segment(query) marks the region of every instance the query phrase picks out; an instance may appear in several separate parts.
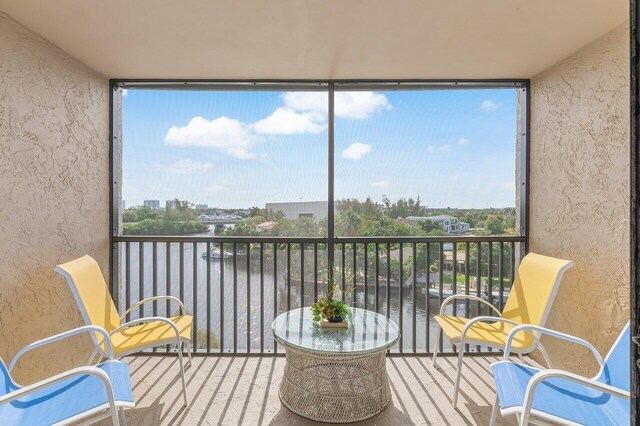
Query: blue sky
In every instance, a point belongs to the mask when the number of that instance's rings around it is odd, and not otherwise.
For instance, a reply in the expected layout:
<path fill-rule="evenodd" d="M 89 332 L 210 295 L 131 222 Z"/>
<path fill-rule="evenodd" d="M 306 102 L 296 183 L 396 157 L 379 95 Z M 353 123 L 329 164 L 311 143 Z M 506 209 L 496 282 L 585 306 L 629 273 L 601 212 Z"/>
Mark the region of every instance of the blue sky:
<path fill-rule="evenodd" d="M 222 208 L 264 207 L 266 202 L 327 200 L 327 93 L 291 92 L 264 92 L 127 90 L 123 99 L 123 198 L 128 206 L 141 205 L 143 199 L 159 199 L 162 206 L 167 199 L 178 198 Z M 481 208 L 490 207 L 514 207 L 515 200 L 516 90 L 512 89 L 396 91 L 376 92 L 336 92 L 335 166 L 335 199 L 371 197 L 378 202 L 384 194 L 393 200 L 402 197 L 419 197 L 429 207 Z"/>

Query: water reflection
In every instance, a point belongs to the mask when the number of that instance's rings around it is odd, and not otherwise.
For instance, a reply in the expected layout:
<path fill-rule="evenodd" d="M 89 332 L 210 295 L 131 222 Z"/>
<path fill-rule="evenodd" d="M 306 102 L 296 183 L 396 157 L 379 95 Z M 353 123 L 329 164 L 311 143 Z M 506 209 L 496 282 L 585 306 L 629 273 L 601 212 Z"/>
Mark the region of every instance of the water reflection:
<path fill-rule="evenodd" d="M 262 261 L 257 246 L 252 246 L 250 256 L 240 251 L 240 244 L 235 258 L 211 260 L 201 256 L 206 252 L 206 243 L 144 243 L 141 251 L 139 243 L 129 243 L 129 261 L 123 248 L 121 252 L 121 271 L 126 271 L 127 262 L 130 270 L 121 274 L 119 307 L 121 311 L 139 299 L 157 294 L 168 294 L 181 298 L 190 313 L 194 314 L 198 330 L 198 348 L 206 348 L 207 328 L 209 324 L 211 347 L 215 352 L 221 343 L 226 350 L 246 351 L 248 346 L 252 352 L 275 349 L 270 325 L 274 318 L 287 310 L 312 305 L 314 298 L 315 283 L 307 277 L 304 281 L 291 279 L 291 286 L 287 288 L 287 251 L 283 248 L 278 249 L 275 263 L 267 243 Z M 435 321 L 431 318 L 438 313 L 440 304 L 437 297 L 428 297 L 424 291 L 424 284 L 418 283 L 414 307 L 413 292 L 406 288 L 403 292 L 401 305 L 399 288 L 391 286 L 388 301 L 385 281 L 381 278 L 378 289 L 378 312 L 384 315 L 388 309 L 390 318 L 402 325 L 402 347 L 409 352 L 413 348 L 413 319 L 415 313 L 415 343 L 417 351 L 425 352 L 427 339 L 431 349 L 435 343 Z M 368 287 L 366 304 L 363 285 L 357 286 L 355 294 L 355 306 L 374 310 L 376 305 L 376 289 L 373 283 Z M 179 307 L 160 302 L 154 307 L 153 303 L 144 306 L 144 315 L 175 315 Z M 305 271 L 313 271 L 314 259 L 312 250 L 310 254 L 305 254 Z M 465 303 L 457 303 L 457 315 L 465 315 Z M 470 314 L 475 315 L 477 306 L 471 303 Z M 225 244 L 225 251 L 233 252 L 232 244 Z M 317 257 L 326 258 L 326 252 L 320 250 Z M 132 313 L 132 319 L 137 317 L 137 311 Z M 320 292 L 323 283 L 317 283 Z M 445 340 L 445 350 L 450 348 Z M 448 314 L 454 308 L 450 305 Z"/>

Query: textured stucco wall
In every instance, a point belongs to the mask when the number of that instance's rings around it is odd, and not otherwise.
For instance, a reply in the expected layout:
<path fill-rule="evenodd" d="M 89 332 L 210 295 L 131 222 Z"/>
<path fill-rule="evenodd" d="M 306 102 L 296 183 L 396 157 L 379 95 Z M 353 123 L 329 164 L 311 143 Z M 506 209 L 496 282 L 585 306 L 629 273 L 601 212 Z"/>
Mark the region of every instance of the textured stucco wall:
<path fill-rule="evenodd" d="M 536 77 L 531 81 L 530 208 L 530 251 L 574 260 L 575 266 L 565 276 L 546 326 L 582 337 L 594 343 L 601 352 L 607 351 L 629 316 L 629 56 L 628 25 L 622 25 Z M 552 356 L 559 366 L 583 372 L 591 371 L 595 366 L 589 354 L 572 346 L 545 339 Z"/>
<path fill-rule="evenodd" d="M 52 271 L 56 264 L 88 253 L 98 260 L 106 275 L 108 271 L 109 227 L 108 80 L 92 71 L 57 48 L 0 14 L 0 200 L 0 355 L 7 363 L 20 347 L 35 340 L 83 324 L 67 283 Z M 27 355 L 16 371 L 16 377 L 23 382 L 29 382 L 86 360 L 88 339 L 83 337 Z"/>

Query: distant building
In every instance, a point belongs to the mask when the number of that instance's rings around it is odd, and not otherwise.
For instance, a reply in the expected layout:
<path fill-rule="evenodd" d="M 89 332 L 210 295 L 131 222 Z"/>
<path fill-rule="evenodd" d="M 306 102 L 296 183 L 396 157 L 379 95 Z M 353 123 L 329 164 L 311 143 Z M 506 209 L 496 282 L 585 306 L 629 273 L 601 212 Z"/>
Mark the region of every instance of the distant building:
<path fill-rule="evenodd" d="M 126 209 L 126 204 L 125 200 L 122 200 L 121 203 L 121 209 L 124 210 Z"/>
<path fill-rule="evenodd" d="M 463 251 L 458 251 L 456 254 L 456 273 L 466 273 L 465 267 L 466 265 L 466 253 Z M 452 271 L 454 263 L 453 260 L 453 251 L 444 251 L 444 271 Z"/>
<path fill-rule="evenodd" d="M 286 218 L 291 220 L 298 219 L 302 217 L 309 217 L 315 219 L 325 219 L 328 215 L 328 201 L 313 201 L 311 202 L 296 202 L 274 203 L 266 203 L 265 209 L 274 213 L 281 212 L 285 215 Z"/>
<path fill-rule="evenodd" d="M 206 204 L 196 204 L 196 207 L 195 205 L 196 210 L 206 210 L 208 209 L 208 205 Z"/>
<path fill-rule="evenodd" d="M 159 200 L 144 200 L 143 202 L 143 206 L 148 208 L 152 210 L 159 210 L 160 208 Z"/>
<path fill-rule="evenodd" d="M 408 216 L 405 220 L 412 222 L 428 221 L 437 222 L 444 231 L 448 234 L 457 234 L 469 232 L 469 224 L 464 222 L 459 221 L 458 218 L 448 215 L 438 215 L 436 216 L 419 217 L 415 216 Z"/>
<path fill-rule="evenodd" d="M 169 209 L 176 209 L 177 207 L 177 202 L 174 198 L 174 200 L 167 200 L 166 203 L 166 208 Z"/>

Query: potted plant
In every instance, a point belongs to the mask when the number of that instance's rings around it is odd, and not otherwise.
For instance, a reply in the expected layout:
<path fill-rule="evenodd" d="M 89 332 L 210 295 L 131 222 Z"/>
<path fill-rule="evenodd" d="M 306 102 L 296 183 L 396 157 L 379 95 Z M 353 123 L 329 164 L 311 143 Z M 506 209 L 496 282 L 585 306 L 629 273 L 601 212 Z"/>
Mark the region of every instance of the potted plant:
<path fill-rule="evenodd" d="M 324 296 L 316 301 L 312 306 L 313 320 L 320 323 L 320 327 L 347 327 L 352 318 L 352 311 L 348 304 L 344 301 L 344 296 L 350 293 L 351 289 L 350 285 L 345 287 L 344 294 L 340 289 L 340 285 L 335 281 L 334 274 L 330 274 L 327 278 L 327 290 Z"/>

